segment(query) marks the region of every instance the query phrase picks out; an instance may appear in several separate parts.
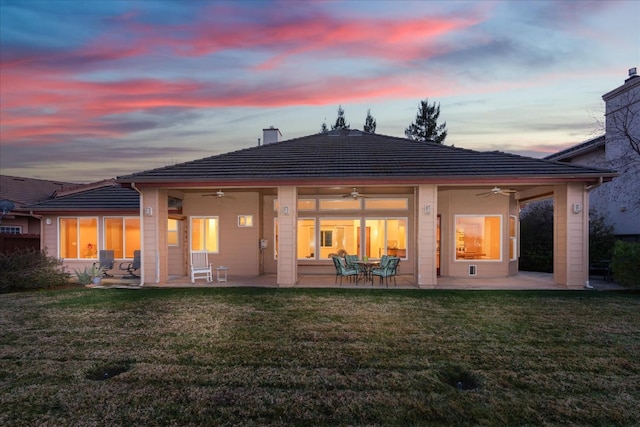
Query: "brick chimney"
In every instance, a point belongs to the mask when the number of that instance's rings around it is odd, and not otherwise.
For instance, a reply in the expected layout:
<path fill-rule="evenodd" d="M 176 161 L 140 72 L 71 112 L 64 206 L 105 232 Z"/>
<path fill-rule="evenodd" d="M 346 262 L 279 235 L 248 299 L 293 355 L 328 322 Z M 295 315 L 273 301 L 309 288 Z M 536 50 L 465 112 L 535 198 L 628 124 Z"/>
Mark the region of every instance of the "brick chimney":
<path fill-rule="evenodd" d="M 282 135 L 278 129 L 271 126 L 267 129 L 263 129 L 263 145 L 265 145 L 279 142 L 281 139 Z"/>

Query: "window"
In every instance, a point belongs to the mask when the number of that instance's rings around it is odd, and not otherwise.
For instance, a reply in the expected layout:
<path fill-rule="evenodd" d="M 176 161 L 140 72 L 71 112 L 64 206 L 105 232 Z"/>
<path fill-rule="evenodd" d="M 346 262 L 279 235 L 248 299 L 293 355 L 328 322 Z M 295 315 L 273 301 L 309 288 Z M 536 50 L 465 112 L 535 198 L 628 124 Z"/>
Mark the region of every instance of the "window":
<path fill-rule="evenodd" d="M 238 218 L 238 227 L 253 227 L 253 215 L 239 215 Z"/>
<path fill-rule="evenodd" d="M 22 228 L 19 226 L 0 226 L 0 233 L 7 234 L 21 234 Z"/>
<path fill-rule="evenodd" d="M 404 198 L 373 198 L 371 199 L 365 199 L 365 210 L 408 210 L 408 199 Z"/>
<path fill-rule="evenodd" d="M 455 260 L 481 260 L 500 261 L 502 258 L 501 230 L 502 222 L 502 216 L 498 215 L 490 216 L 477 216 L 457 215 L 455 219 Z"/>
<path fill-rule="evenodd" d="M 378 258 L 383 255 L 396 256 L 403 258 L 407 257 L 407 218 L 383 218 L 381 219 L 367 219 L 365 223 L 365 256 L 370 257 Z"/>
<path fill-rule="evenodd" d="M 510 261 L 515 261 L 517 258 L 517 227 L 516 216 L 509 216 L 509 238 L 510 236 L 509 245 L 509 257 Z"/>
<path fill-rule="evenodd" d="M 219 221 L 218 217 L 191 217 L 191 251 L 205 251 L 213 253 L 219 253 Z"/>
<path fill-rule="evenodd" d="M 321 247 L 332 247 L 333 245 L 333 230 L 322 230 L 320 231 L 321 235 Z"/>
<path fill-rule="evenodd" d="M 274 259 L 278 259 L 278 253 L 279 245 L 278 247 L 279 241 L 279 229 L 278 218 L 274 218 Z"/>
<path fill-rule="evenodd" d="M 133 259 L 134 255 L 134 251 L 140 249 L 141 238 L 140 231 L 140 221 L 138 217 L 112 217 L 104 219 L 104 232 L 105 242 L 104 249 L 114 250 L 114 258 L 124 258 Z"/>
<path fill-rule="evenodd" d="M 315 240 L 315 219 L 303 218 L 297 220 L 297 259 L 312 259 L 316 258 L 315 253 L 315 248 L 316 244 Z"/>
<path fill-rule="evenodd" d="M 179 246 L 179 220 L 168 218 L 167 234 L 168 246 Z"/>
<path fill-rule="evenodd" d="M 360 218 L 320 218 L 320 234 L 321 240 L 320 255 L 320 259 L 327 259 L 329 255 L 337 253 L 341 250 L 345 251 L 349 254 L 358 254 L 359 243 Z M 329 239 L 325 238 L 330 235 Z"/>
<path fill-rule="evenodd" d="M 320 199 L 319 204 L 320 210 L 361 210 L 361 203 L 359 199 L 353 199 L 349 198 L 347 199 Z"/>
<path fill-rule="evenodd" d="M 297 207 L 299 211 L 311 211 L 315 210 L 316 204 L 316 200 L 314 199 L 299 199 L 297 202 Z"/>
<path fill-rule="evenodd" d="M 78 259 L 97 259 L 98 251 L 98 219 L 94 217 L 75 217 L 71 218 L 60 218 L 59 237 L 59 242 L 60 246 L 59 251 L 61 258 Z"/>

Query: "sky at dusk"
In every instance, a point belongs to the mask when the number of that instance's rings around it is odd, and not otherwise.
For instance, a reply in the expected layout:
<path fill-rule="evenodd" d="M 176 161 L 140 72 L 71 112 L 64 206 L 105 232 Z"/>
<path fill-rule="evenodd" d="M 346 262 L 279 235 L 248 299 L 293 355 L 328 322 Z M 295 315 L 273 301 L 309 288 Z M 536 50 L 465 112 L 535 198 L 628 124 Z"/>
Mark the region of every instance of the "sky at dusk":
<path fill-rule="evenodd" d="M 640 67 L 640 1 L 347 1 L 71 0 L 0 0 L 0 174 L 75 182 L 95 181 L 255 146 L 265 127 L 279 127 L 284 140 L 320 132 L 322 123 L 334 124 L 340 104 L 351 127 L 362 130 L 368 108 L 377 122 L 376 133 L 402 137 L 406 127 L 414 121 L 420 101 L 426 98 L 441 105 L 440 123 L 447 122 L 447 145 L 478 150 L 498 150 L 539 157 L 599 135 L 604 111 L 603 94 L 623 84 L 629 68 Z"/>

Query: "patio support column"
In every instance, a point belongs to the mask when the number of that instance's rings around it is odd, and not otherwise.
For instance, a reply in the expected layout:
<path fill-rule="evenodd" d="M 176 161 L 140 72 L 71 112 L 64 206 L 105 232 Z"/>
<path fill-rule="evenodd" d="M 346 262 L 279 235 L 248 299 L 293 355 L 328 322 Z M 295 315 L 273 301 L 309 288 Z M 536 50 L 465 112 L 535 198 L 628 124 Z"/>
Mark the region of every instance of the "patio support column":
<path fill-rule="evenodd" d="M 417 219 L 416 223 L 417 251 L 416 261 L 417 263 L 417 283 L 420 288 L 434 288 L 437 281 L 436 250 L 437 202 L 437 187 L 433 184 L 424 184 L 418 186 L 415 211 Z"/>
<path fill-rule="evenodd" d="M 141 279 L 143 284 L 156 284 L 168 281 L 168 246 L 167 237 L 168 215 L 168 195 L 166 190 L 152 189 L 143 189 L 140 200 L 141 218 Z"/>
<path fill-rule="evenodd" d="M 278 187 L 278 241 L 277 280 L 278 287 L 293 287 L 297 282 L 297 257 L 296 253 L 297 241 L 297 192 L 296 187 L 292 186 Z"/>
<path fill-rule="evenodd" d="M 583 183 L 568 183 L 555 186 L 554 193 L 554 281 L 571 289 L 582 289 L 588 280 L 589 256 L 588 251 L 589 237 L 588 232 L 589 216 L 588 195 Z"/>

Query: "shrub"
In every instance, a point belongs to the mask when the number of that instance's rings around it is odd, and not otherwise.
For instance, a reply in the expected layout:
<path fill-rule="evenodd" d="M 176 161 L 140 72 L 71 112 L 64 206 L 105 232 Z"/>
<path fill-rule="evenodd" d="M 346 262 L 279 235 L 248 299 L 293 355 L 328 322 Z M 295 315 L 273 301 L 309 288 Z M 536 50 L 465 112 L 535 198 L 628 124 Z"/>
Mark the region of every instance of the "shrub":
<path fill-rule="evenodd" d="M 5 293 L 20 290 L 55 287 L 67 284 L 69 279 L 69 273 L 66 271 L 61 259 L 47 256 L 46 251 L 42 251 L 31 249 L 25 249 L 6 254 L 0 254 L 0 293 Z"/>
<path fill-rule="evenodd" d="M 550 201 L 533 202 L 522 209 L 520 222 L 521 238 L 521 254 L 519 262 L 519 269 L 526 271 L 553 272 L 553 218 L 554 214 L 553 203 Z"/>
<path fill-rule="evenodd" d="M 611 259 L 615 242 L 614 228 L 606 222 L 606 218 L 601 214 L 592 208 L 589 213 L 589 258 L 590 264 L 595 264 L 603 260 L 609 260 Z"/>
<path fill-rule="evenodd" d="M 613 255 L 611 265 L 612 272 L 615 279 L 618 283 L 622 285 L 636 288 L 640 288 L 640 243 L 633 243 L 620 241 L 616 241 L 613 251 Z"/>

